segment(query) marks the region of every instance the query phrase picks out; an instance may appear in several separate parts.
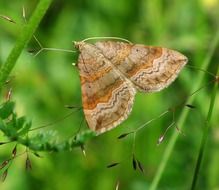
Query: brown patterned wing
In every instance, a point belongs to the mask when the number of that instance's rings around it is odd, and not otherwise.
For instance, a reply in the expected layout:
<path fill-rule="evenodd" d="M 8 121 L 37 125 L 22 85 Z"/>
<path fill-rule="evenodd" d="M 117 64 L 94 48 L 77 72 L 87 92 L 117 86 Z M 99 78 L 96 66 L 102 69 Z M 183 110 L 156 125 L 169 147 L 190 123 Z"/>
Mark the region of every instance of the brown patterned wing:
<path fill-rule="evenodd" d="M 76 45 L 80 52 L 78 63 L 78 68 L 79 68 L 81 84 L 82 94 L 82 98 L 83 108 L 86 120 L 90 128 L 98 133 L 101 133 L 111 129 L 111 128 L 115 127 L 127 118 L 132 109 L 134 98 L 136 91 L 132 83 L 125 78 L 110 62 L 109 60 L 105 58 L 100 50 L 92 44 L 88 44 L 84 42 L 77 42 Z"/>
<path fill-rule="evenodd" d="M 165 48 L 158 47 L 148 46 L 137 44 L 138 45 L 129 44 L 121 42 L 108 41 L 98 42 L 95 44 L 102 52 L 107 59 L 109 59 L 112 64 L 130 80 L 139 91 L 148 92 L 152 92 L 159 91 L 166 87 L 174 81 L 183 67 L 187 62 L 187 58 L 179 52 Z"/>

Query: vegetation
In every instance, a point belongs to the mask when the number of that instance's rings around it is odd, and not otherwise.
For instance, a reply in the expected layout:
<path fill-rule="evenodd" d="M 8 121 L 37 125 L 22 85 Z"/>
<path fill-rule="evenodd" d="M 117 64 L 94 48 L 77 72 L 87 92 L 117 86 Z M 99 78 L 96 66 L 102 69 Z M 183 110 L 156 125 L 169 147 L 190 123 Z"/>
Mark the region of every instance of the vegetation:
<path fill-rule="evenodd" d="M 117 0 L 54 1 L 50 0 L 12 2 L 2 0 L 0 8 L 0 91 L 0 146 L 1 150 L 0 159 L 1 178 L 0 189 L 6 190 L 17 189 L 78 189 L 109 190 L 118 188 L 127 190 L 158 189 L 219 189 L 218 141 L 219 109 L 218 83 L 219 67 L 218 55 L 219 31 L 218 19 L 219 15 L 219 2 L 212 0 L 170 1 L 153 0 L 138 1 Z M 80 41 L 91 36 L 114 36 L 124 38 L 136 43 L 166 47 L 177 50 L 188 56 L 189 62 L 180 74 L 177 80 L 168 88 L 158 93 L 146 94 L 137 94 L 133 110 L 129 118 L 116 129 L 98 136 L 91 132 L 86 125 L 81 107 L 81 96 L 78 69 L 71 64 L 77 62 L 78 53 L 55 51 L 47 51 L 46 48 L 53 48 L 75 50 L 72 41 Z M 144 125 L 136 134 L 131 132 Z"/>

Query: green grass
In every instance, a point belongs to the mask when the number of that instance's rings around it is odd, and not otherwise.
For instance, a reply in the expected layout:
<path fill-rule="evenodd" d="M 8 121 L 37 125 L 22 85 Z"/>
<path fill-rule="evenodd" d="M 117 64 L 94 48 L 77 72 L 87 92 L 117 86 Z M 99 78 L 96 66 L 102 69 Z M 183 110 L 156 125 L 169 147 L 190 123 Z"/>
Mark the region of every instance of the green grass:
<path fill-rule="evenodd" d="M 73 49 L 72 41 L 79 41 L 91 36 L 116 36 L 128 39 L 134 43 L 162 46 L 178 50 L 189 57 L 189 65 L 216 73 L 218 65 L 218 28 L 219 6 L 217 2 L 205 0 L 179 1 L 147 1 L 106 0 L 82 1 L 78 0 L 70 2 L 42 0 L 38 3 L 34 1 L 17 1 L 12 4 L 5 0 L 1 1 L 0 14 L 9 16 L 15 20 L 17 24 L 13 24 L 1 19 L 0 24 L 0 58 L 1 68 L 0 73 L 1 103 L 5 101 L 5 94 L 12 87 L 12 100 L 16 102 L 16 113 L 20 116 L 25 115 L 27 119 L 32 121 L 33 128 L 51 123 L 56 123 L 44 129 L 31 132 L 29 136 L 42 132 L 53 131 L 56 141 L 50 143 L 54 144 L 67 141 L 73 137 L 82 123 L 82 130 L 87 130 L 82 111 L 75 112 L 72 116 L 58 122 L 55 122 L 69 113 L 64 104 L 81 106 L 81 97 L 79 76 L 76 68 L 72 67 L 72 62 L 77 62 L 77 55 L 63 52 L 43 52 L 35 57 L 28 53 L 29 48 L 39 50 L 39 46 L 32 37 L 34 33 L 44 47 Z M 190 97 L 193 92 L 212 81 L 212 77 L 202 71 L 185 67 L 177 80 L 168 88 L 158 93 L 137 95 L 132 114 L 123 124 L 114 130 L 97 137 L 89 136 L 89 141 L 85 144 L 86 158 L 79 148 L 71 151 L 62 151 L 58 153 L 50 153 L 48 146 L 38 153 L 44 157 L 40 159 L 30 154 L 33 170 L 25 173 L 25 154 L 15 159 L 10 167 L 6 181 L 0 184 L 0 189 L 6 190 L 15 189 L 85 189 L 106 190 L 115 189 L 116 183 L 120 180 L 120 189 L 132 190 L 151 189 L 218 189 L 219 167 L 217 163 L 218 151 L 218 127 L 219 120 L 217 114 L 219 110 L 218 84 L 211 83 Z M 157 147 L 158 139 L 172 121 L 172 115 L 168 114 L 152 122 L 136 135 L 135 150 L 135 156 L 144 166 L 145 174 L 132 169 L 132 146 L 133 140 L 131 135 L 121 140 L 116 139 L 121 134 L 135 129 L 140 125 L 156 117 L 164 111 L 179 104 L 188 97 L 187 103 L 195 105 L 195 109 L 181 107 L 176 111 L 175 115 L 178 126 L 186 135 L 182 135 L 173 128 L 168 131 L 163 142 Z M 1 145 L 0 162 L 9 158 L 15 143 Z M 25 7 L 28 24 L 24 25 L 22 18 L 22 5 Z M 117 166 L 107 170 L 106 165 L 115 162 L 122 162 Z M 25 146 L 18 145 L 18 152 L 25 151 Z M 7 140 L 2 133 L 0 142 Z M 10 84 L 4 84 L 8 77 L 10 78 Z"/>
<path fill-rule="evenodd" d="M 195 186 L 197 182 L 198 174 L 200 169 L 200 165 L 202 160 L 204 150 L 209 132 L 210 125 L 209 123 L 212 115 L 213 109 L 215 103 L 215 99 L 217 92 L 218 84 L 216 81 L 211 93 L 212 93 L 211 101 L 207 117 L 206 118 L 206 122 L 205 127 L 203 131 L 203 135 L 202 140 L 200 147 L 199 153 L 193 180 L 191 189 L 195 189 Z M 156 174 L 151 185 L 150 189 L 152 190 L 157 189 L 158 184 L 160 179 L 161 178 L 167 164 L 169 158 L 173 150 L 175 144 L 180 133 L 178 132 L 174 132 L 170 138 L 169 142 L 163 155 L 163 158 L 160 164 Z M 204 61 L 201 68 L 207 71 L 210 65 L 212 58 L 213 55 L 218 45 L 219 41 L 219 29 L 212 41 L 211 45 Z M 199 74 L 194 81 L 194 85 L 192 88 L 192 92 L 194 92 L 198 89 L 202 87 L 202 85 L 206 73 L 199 73 Z M 180 129 L 182 129 L 185 124 L 188 115 L 191 110 L 185 109 L 184 109 L 181 114 L 177 122 Z M 192 104 L 193 104 L 195 97 L 196 96 L 192 96 L 186 101 L 188 102 Z M 217 76 L 218 72 L 217 73 L 218 67 L 217 65 L 215 76 Z"/>
<path fill-rule="evenodd" d="M 25 46 L 29 42 L 32 37 L 42 18 L 43 17 L 52 1 L 53 0 L 41 0 L 36 8 L 36 9 L 28 24 L 24 26 L 21 32 L 21 34 L 17 40 L 17 41 L 14 47 L 8 57 L 5 63 L 6 64 L 3 64 L 0 70 L 0 90 L 8 78 L 11 71 L 15 65 L 17 60 Z"/>

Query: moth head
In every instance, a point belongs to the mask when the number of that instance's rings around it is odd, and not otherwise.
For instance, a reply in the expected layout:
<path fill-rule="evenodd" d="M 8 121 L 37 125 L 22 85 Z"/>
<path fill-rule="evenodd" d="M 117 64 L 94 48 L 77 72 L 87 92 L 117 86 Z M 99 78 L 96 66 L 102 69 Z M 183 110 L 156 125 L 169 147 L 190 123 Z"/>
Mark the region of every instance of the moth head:
<path fill-rule="evenodd" d="M 74 47 L 80 51 L 81 51 L 81 50 L 85 44 L 86 43 L 82 41 L 82 42 L 73 41 Z"/>

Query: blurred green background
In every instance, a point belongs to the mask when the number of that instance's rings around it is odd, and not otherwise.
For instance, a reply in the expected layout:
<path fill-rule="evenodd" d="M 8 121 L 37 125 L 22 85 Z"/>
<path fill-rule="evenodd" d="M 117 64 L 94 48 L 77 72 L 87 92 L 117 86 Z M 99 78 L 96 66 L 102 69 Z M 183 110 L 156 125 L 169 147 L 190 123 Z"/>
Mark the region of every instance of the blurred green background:
<path fill-rule="evenodd" d="M 30 157 L 33 168 L 31 172 L 25 172 L 25 156 L 18 157 L 11 166 L 6 181 L 0 184 L 0 190 L 22 190 L 35 189 L 50 190 L 73 189 L 108 190 L 115 189 L 116 183 L 120 180 L 120 189 L 127 190 L 137 190 L 148 189 L 154 177 L 171 134 L 175 129 L 170 129 L 166 135 L 164 142 L 157 147 L 157 141 L 172 121 L 172 114 L 168 115 L 152 123 L 136 135 L 135 154 L 144 166 L 145 174 L 133 170 L 131 157 L 133 140 L 132 136 L 118 141 L 117 137 L 121 134 L 136 128 L 140 125 L 157 116 L 170 107 L 178 104 L 191 93 L 192 81 L 200 71 L 191 69 L 186 67 L 180 74 L 179 78 L 168 88 L 158 93 L 148 94 L 137 94 L 133 110 L 129 118 L 117 128 L 91 140 L 85 145 L 86 158 L 78 147 L 70 152 L 50 153 L 41 153 L 43 158 Z M 184 1 L 172 0 L 82 0 L 67 1 L 61 0 L 55 0 L 51 6 L 36 32 L 35 35 L 44 47 L 74 49 L 71 41 L 79 41 L 88 37 L 99 36 L 115 36 L 125 38 L 135 43 L 167 47 L 181 52 L 188 56 L 190 65 L 200 67 L 208 51 L 209 46 L 219 25 L 219 0 L 188 0 Z M 57 120 L 70 112 L 64 105 L 81 105 L 81 97 L 79 75 L 77 69 L 71 65 L 77 61 L 77 55 L 72 53 L 56 52 L 43 52 L 35 57 L 27 51 L 31 49 L 37 50 L 41 49 L 33 38 L 19 59 L 13 71 L 11 83 L 5 87 L 5 91 L 12 87 L 12 99 L 16 101 L 16 109 L 19 115 L 26 115 L 33 123 L 34 128 Z M 195 105 L 197 108 L 190 113 L 183 128 L 184 135 L 180 135 L 158 187 L 163 190 L 171 189 L 184 190 L 190 187 L 207 110 L 209 103 L 210 92 L 208 87 L 195 95 L 196 99 Z M 14 1 L 0 0 L 0 14 L 9 16 L 15 20 L 17 24 L 10 23 L 5 20 L 0 19 L 0 63 L 4 63 L 19 34 L 24 23 L 22 16 L 22 7 L 25 6 L 27 21 L 35 8 L 38 1 Z M 205 157 L 198 184 L 198 189 L 219 189 L 219 129 L 219 120 L 218 116 L 219 106 L 219 99 L 217 99 L 212 120 L 212 128 Z M 75 134 L 82 123 L 82 130 L 87 128 L 83 119 L 83 114 L 80 110 L 66 119 L 53 125 L 44 131 L 51 129 L 55 130 L 60 140 L 65 139 Z M 0 161 L 5 161 L 14 145 L 5 145 L 1 147 Z M 214 65 L 219 64 L 218 60 L 219 56 L 217 48 L 211 64 L 210 71 L 214 70 Z M 112 168 L 106 168 L 107 165 L 114 162 L 122 162 L 119 166 Z M 177 118 L 182 109 L 189 109 L 182 107 L 176 114 Z M 203 85 L 210 79 L 206 76 Z M 21 152 L 23 147 L 18 147 Z M 1 134 L 1 139 L 5 138 Z"/>

